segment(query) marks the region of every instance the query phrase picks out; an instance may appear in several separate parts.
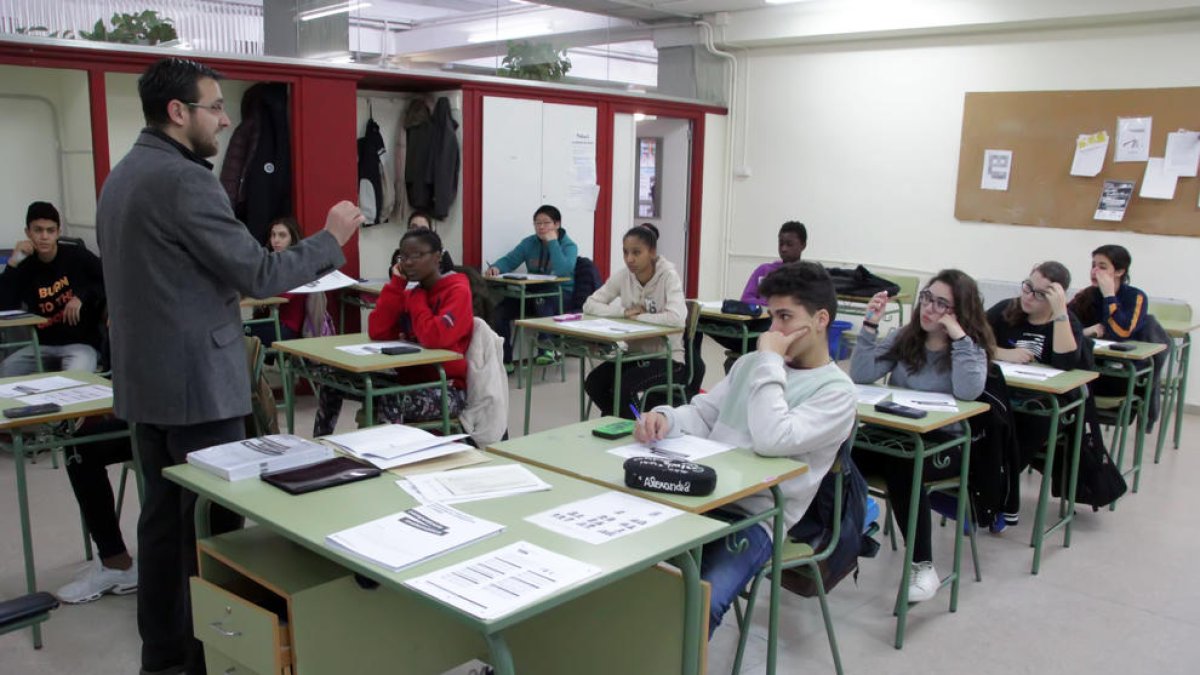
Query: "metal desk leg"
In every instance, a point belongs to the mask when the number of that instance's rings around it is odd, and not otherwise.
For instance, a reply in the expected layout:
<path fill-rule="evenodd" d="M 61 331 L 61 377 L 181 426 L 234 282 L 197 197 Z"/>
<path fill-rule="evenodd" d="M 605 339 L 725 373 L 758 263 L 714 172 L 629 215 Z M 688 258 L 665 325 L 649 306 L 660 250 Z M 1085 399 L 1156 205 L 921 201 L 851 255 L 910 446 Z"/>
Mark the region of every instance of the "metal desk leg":
<path fill-rule="evenodd" d="M 283 388 L 285 404 L 285 418 L 288 433 L 294 433 L 294 407 L 295 403 L 294 398 L 292 368 L 291 362 L 292 356 L 281 352 L 278 356 L 280 362 L 281 376 L 283 380 Z"/>
<path fill-rule="evenodd" d="M 679 568 L 683 579 L 685 596 L 684 609 L 684 631 L 682 649 L 682 672 L 686 674 L 699 673 L 700 649 L 706 636 L 702 636 L 702 621 L 703 613 L 707 608 L 703 606 L 703 598 L 699 568 L 696 558 L 700 551 L 687 551 L 673 558 L 671 562 Z"/>
<path fill-rule="evenodd" d="M 28 503 L 28 491 L 25 466 L 25 452 L 23 440 L 23 429 L 12 429 L 12 435 L 13 451 L 16 471 L 17 491 L 21 529 L 27 593 L 35 593 L 37 589 L 36 577 Z M 36 624 L 32 626 L 34 648 L 39 650 L 42 646 L 42 638 L 40 625 Z"/>
<path fill-rule="evenodd" d="M 375 425 L 374 404 L 375 395 L 373 389 L 373 382 L 370 373 L 363 374 L 363 383 L 364 395 L 363 399 L 364 411 L 364 427 L 371 427 Z"/>
<path fill-rule="evenodd" d="M 771 567 L 770 607 L 769 616 L 767 665 L 766 672 L 770 675 L 776 673 L 779 624 L 779 612 L 782 572 L 782 548 L 781 543 L 786 535 L 784 524 L 784 508 L 786 499 L 778 485 L 772 485 L 771 490 L 777 510 L 773 520 L 773 533 Z"/>
<path fill-rule="evenodd" d="M 1134 476 L 1131 488 L 1131 493 L 1136 493 L 1139 489 L 1147 426 L 1149 413 L 1150 399 L 1153 394 L 1153 365 L 1151 365 L 1144 376 L 1145 382 L 1141 399 L 1139 406 L 1133 464 Z"/>
<path fill-rule="evenodd" d="M 531 410 L 531 386 L 525 386 L 525 403 L 524 436 L 529 434 Z M 532 331 L 527 331 L 524 326 L 519 326 L 520 337 L 524 337 L 524 342 L 528 348 L 532 348 L 533 346 L 536 333 Z M 533 367 L 533 359 L 526 359 L 526 374 L 527 382 L 532 383 Z M 518 386 L 520 382 L 520 362 L 518 361 L 516 366 L 518 371 Z"/>
<path fill-rule="evenodd" d="M 1064 534 L 1064 548 L 1069 548 L 1075 511 L 1078 473 L 1082 439 L 1085 425 L 1084 415 L 1085 401 L 1081 399 L 1075 413 L 1075 425 L 1071 458 L 1071 466 L 1068 481 L 1066 512 L 1061 515 L 1067 519 Z M 1088 395 L 1085 387 L 1082 391 L 1084 398 Z"/>
<path fill-rule="evenodd" d="M 1160 384 L 1162 391 L 1162 399 L 1159 419 L 1157 423 L 1158 429 L 1154 463 L 1159 464 L 1164 446 L 1168 430 L 1171 425 L 1171 416 L 1174 412 L 1175 396 L 1178 391 L 1179 382 L 1178 375 L 1177 348 L 1175 344 L 1175 338 L 1169 336 L 1167 363 Z"/>
<path fill-rule="evenodd" d="M 440 363 L 436 365 L 439 376 L 439 382 L 441 390 L 441 405 L 442 431 L 443 435 L 450 435 L 450 419 L 448 401 L 448 390 L 449 388 L 447 378 L 443 367 Z"/>
<path fill-rule="evenodd" d="M 496 675 L 515 675 L 515 667 L 513 661 L 511 652 L 503 636 L 499 634 L 490 634 L 485 636 L 489 647 L 491 665 L 493 670 Z"/>
<path fill-rule="evenodd" d="M 901 578 L 894 610 L 897 620 L 894 645 L 897 650 L 902 648 L 909 606 L 908 591 L 911 578 L 911 569 L 913 562 L 913 547 L 912 542 L 915 536 L 920 491 L 923 487 L 924 441 L 920 436 L 914 434 L 914 467 L 912 481 L 912 494 L 906 520 L 905 551 Z M 956 527 L 961 531 L 961 523 L 956 523 Z"/>
<path fill-rule="evenodd" d="M 1051 406 L 1050 424 L 1047 436 L 1045 460 L 1031 541 L 1034 551 L 1031 574 L 1037 575 L 1039 568 L 1045 532 L 1045 516 L 1050 497 L 1050 493 L 1055 455 L 1058 443 L 1058 431 L 1060 412 L 1060 408 L 1057 396 L 1051 395 L 1047 397 Z"/>
<path fill-rule="evenodd" d="M 674 365 L 673 356 L 670 344 L 670 338 L 664 335 L 664 347 L 666 354 L 665 360 L 666 368 L 666 378 L 667 392 L 666 405 L 669 406 L 673 405 L 673 375 Z"/>
<path fill-rule="evenodd" d="M 1185 408 L 1187 384 L 1189 371 L 1191 339 L 1190 334 L 1185 334 L 1180 349 L 1180 383 L 1178 387 L 1174 427 L 1173 448 L 1179 450 L 1182 427 L 1182 421 Z"/>
<path fill-rule="evenodd" d="M 966 523 L 966 512 L 967 502 L 971 499 L 969 487 L 970 454 L 971 446 L 971 431 L 967 422 L 963 420 L 960 424 L 965 440 L 961 449 L 960 476 L 958 489 L 957 512 L 955 527 L 953 578 L 951 584 L 951 596 L 949 608 L 949 612 L 956 612 L 961 578 L 961 573 L 963 538 L 964 523 Z"/>
<path fill-rule="evenodd" d="M 622 412 L 620 408 L 621 385 L 623 366 L 623 350 L 618 347 L 615 351 L 615 364 L 612 414 L 618 417 L 622 417 Z"/>
<path fill-rule="evenodd" d="M 40 373 L 44 372 L 43 362 L 41 357 L 40 344 L 36 326 L 30 326 L 31 339 L 36 367 L 36 372 Z M 40 636 L 40 628 L 35 625 L 34 629 Z M 52 457 L 53 459 L 53 450 L 51 450 Z"/>

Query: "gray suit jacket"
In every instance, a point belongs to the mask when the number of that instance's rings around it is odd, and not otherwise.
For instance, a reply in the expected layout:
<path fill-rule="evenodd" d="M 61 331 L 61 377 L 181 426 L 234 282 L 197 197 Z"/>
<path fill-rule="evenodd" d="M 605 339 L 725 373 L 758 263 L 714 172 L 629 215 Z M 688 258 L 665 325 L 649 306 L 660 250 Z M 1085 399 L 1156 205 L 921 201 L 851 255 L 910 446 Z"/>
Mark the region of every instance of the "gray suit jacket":
<path fill-rule="evenodd" d="M 144 129 L 129 153 L 119 162 L 105 181 L 97 207 L 97 231 L 109 306 L 116 416 L 132 422 L 166 425 L 186 425 L 247 415 L 250 411 L 250 385 L 245 358 L 238 296 L 269 297 L 313 280 L 345 263 L 334 236 L 324 231 L 281 253 L 271 253 L 258 244 L 234 215 L 227 196 L 211 169 L 184 156 L 175 145 Z"/>

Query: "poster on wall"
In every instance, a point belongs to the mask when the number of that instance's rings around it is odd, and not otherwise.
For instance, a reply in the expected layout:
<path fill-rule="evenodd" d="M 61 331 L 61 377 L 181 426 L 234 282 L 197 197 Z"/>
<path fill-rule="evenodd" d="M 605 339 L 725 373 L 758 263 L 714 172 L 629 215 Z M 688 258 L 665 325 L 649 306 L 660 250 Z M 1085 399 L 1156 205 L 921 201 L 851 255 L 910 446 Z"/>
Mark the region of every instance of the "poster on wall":
<path fill-rule="evenodd" d="M 1131 181 L 1106 180 L 1094 216 L 1095 220 L 1113 221 L 1115 222 L 1123 220 L 1125 212 L 1132 195 L 1135 183 Z"/>
<path fill-rule="evenodd" d="M 1177 182 L 1177 176 L 1166 169 L 1164 158 L 1148 158 L 1141 187 L 1139 193 L 1139 197 L 1157 199 L 1173 199 Z"/>
<path fill-rule="evenodd" d="M 1004 191 L 1008 190 L 1009 179 L 1012 163 L 1012 150 L 985 149 L 981 185 L 981 189 Z"/>
<path fill-rule="evenodd" d="M 1147 161 L 1149 157 L 1149 148 L 1152 126 L 1152 117 L 1122 117 L 1117 119 L 1117 144 L 1114 156 L 1114 162 L 1130 162 Z"/>
<path fill-rule="evenodd" d="M 1165 155 L 1166 169 L 1178 177 L 1196 177 L 1198 165 L 1200 161 L 1200 132 L 1181 129 L 1179 131 L 1168 133 Z"/>
<path fill-rule="evenodd" d="M 1094 177 L 1101 171 L 1107 152 L 1109 144 L 1109 137 L 1105 129 L 1091 134 L 1081 134 L 1077 137 L 1074 157 L 1069 175 L 1077 176 Z"/>

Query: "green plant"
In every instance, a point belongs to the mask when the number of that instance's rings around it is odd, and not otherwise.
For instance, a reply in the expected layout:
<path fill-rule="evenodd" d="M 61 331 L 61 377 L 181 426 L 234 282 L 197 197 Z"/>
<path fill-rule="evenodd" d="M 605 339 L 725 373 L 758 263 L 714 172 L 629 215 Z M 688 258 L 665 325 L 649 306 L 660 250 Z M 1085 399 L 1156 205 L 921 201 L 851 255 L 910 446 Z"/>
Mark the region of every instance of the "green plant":
<path fill-rule="evenodd" d="M 509 41 L 507 54 L 502 61 L 501 74 L 508 77 L 542 81 L 562 81 L 572 66 L 567 54 L 567 50 L 556 48 L 552 43 L 532 43 L 528 41 L 513 42 Z"/>
<path fill-rule="evenodd" d="M 159 18 L 156 11 L 146 10 L 139 14 L 115 13 L 111 19 L 112 28 L 107 28 L 102 20 L 97 21 L 92 31 L 80 31 L 79 36 L 86 40 L 131 44 L 152 45 L 177 39 L 178 35 L 170 18 Z"/>

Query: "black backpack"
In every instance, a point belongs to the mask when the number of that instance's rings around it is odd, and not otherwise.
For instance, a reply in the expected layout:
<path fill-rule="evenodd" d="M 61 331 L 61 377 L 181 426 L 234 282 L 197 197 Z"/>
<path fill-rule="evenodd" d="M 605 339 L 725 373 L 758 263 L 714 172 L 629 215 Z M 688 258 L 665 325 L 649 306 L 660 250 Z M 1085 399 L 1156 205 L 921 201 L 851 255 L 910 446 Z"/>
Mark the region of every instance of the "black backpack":
<path fill-rule="evenodd" d="M 867 483 L 851 457 L 854 433 L 842 445 L 838 453 L 843 478 L 841 523 L 837 542 L 831 555 L 818 564 L 826 592 L 830 590 L 851 572 L 856 572 L 859 557 L 874 557 L 880 545 L 864 532 L 868 491 Z M 792 541 L 809 544 L 815 551 L 822 550 L 833 536 L 837 472 L 831 469 L 824 477 L 812 502 L 802 518 L 787 533 Z M 790 590 L 806 597 L 817 595 L 816 583 L 809 575 L 801 573 L 785 573 L 785 586 Z"/>
<path fill-rule="evenodd" d="M 872 273 L 862 264 L 853 269 L 843 268 L 827 268 L 836 292 L 838 296 L 870 297 L 879 292 L 886 290 L 889 296 L 893 297 L 899 294 L 900 289 L 897 284 Z"/>
<path fill-rule="evenodd" d="M 566 302 L 566 312 L 580 312 L 584 303 L 603 283 L 599 272 L 593 261 L 586 257 L 578 256 L 574 271 L 574 283 L 573 294 Z"/>
<path fill-rule="evenodd" d="M 1126 481 L 1105 447 L 1093 398 L 1089 396 L 1084 405 L 1085 429 L 1081 443 L 1076 493 L 1076 503 L 1092 506 L 1095 511 L 1114 502 L 1127 491 Z M 1057 450 L 1053 469 L 1052 494 L 1056 497 L 1060 496 L 1061 487 L 1064 483 L 1062 471 L 1065 457 L 1068 453 L 1068 447 L 1061 447 Z"/>

